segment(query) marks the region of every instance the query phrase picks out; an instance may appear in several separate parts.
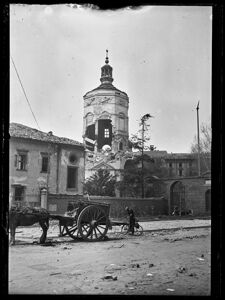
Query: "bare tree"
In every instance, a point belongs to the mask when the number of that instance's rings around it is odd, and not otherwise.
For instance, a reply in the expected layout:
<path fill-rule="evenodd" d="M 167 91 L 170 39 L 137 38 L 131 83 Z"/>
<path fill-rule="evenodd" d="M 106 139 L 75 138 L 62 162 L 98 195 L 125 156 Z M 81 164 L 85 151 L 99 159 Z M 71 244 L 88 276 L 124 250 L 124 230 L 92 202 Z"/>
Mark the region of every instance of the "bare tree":
<path fill-rule="evenodd" d="M 202 123 L 200 127 L 199 149 L 200 151 L 200 161 L 201 169 L 202 173 L 206 171 L 210 171 L 211 167 L 211 154 L 212 134 L 212 130 L 210 124 L 204 123 Z M 191 153 L 196 154 L 198 153 L 198 146 L 197 137 L 195 134 L 194 139 L 191 145 Z"/>
<path fill-rule="evenodd" d="M 200 132 L 200 153 L 211 153 L 212 132 L 210 125 L 206 123 L 202 123 L 201 125 Z M 197 137 L 195 134 L 194 140 L 191 146 L 191 151 L 192 153 L 196 153 L 198 152 L 198 148 Z"/>

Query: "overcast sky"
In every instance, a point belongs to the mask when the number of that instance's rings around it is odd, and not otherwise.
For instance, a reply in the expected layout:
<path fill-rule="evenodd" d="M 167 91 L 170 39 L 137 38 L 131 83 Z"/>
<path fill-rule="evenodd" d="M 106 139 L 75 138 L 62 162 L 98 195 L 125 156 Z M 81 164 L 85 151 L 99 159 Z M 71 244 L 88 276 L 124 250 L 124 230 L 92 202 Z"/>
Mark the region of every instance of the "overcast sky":
<path fill-rule="evenodd" d="M 31 106 L 38 123 L 38 128 L 25 97 L 11 60 L 10 61 L 10 122 L 17 122 L 47 132 L 51 130 L 54 135 L 66 137 L 82 142 L 83 124 L 83 95 L 100 85 L 100 72 L 105 60 L 105 50 L 109 49 L 109 63 L 113 68 L 114 86 L 128 94 L 129 98 L 129 131 L 130 135 L 137 132 L 139 119 L 148 112 L 155 117 L 149 120 L 150 128 L 151 144 L 155 145 L 158 150 L 166 150 L 170 152 L 189 152 L 193 138 L 197 131 L 196 106 L 200 100 L 200 122 L 211 122 L 211 58 L 212 36 L 212 8 L 208 6 L 145 6 L 135 10 L 127 9 L 112 11 L 93 10 L 81 7 L 75 8 L 65 5 L 10 5 L 10 51 Z"/>

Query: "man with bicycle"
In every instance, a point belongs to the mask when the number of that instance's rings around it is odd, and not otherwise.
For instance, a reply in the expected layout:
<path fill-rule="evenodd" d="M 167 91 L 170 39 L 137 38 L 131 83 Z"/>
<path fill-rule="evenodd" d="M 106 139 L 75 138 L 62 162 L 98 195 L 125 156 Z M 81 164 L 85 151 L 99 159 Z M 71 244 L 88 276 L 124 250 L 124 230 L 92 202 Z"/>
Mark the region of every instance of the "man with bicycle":
<path fill-rule="evenodd" d="M 129 231 L 133 236 L 134 234 L 135 220 L 134 211 L 128 207 L 126 207 L 125 210 L 127 211 L 129 218 Z"/>

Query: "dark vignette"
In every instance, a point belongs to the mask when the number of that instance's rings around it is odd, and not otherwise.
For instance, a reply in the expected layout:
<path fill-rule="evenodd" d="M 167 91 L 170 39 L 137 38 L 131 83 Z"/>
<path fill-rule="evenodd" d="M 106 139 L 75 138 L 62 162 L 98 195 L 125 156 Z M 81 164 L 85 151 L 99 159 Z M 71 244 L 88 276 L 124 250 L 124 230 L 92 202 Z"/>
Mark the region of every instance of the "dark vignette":
<path fill-rule="evenodd" d="M 138 7 L 148 5 L 184 5 L 213 6 L 213 12 L 212 69 L 212 190 L 213 194 L 212 211 L 212 264 L 211 268 L 212 288 L 211 292 L 212 296 L 221 297 L 223 293 L 222 272 L 222 208 L 222 197 L 223 193 L 222 184 L 222 165 L 223 167 L 222 154 L 223 137 L 222 132 L 222 120 L 223 70 L 222 66 L 223 58 L 223 30 L 222 32 L 224 13 L 224 7 L 221 0 L 213 1 L 197 1 L 192 0 L 186 1 L 157 1 L 125 0 L 117 2 L 111 1 L 75 1 L 76 4 L 82 4 L 90 8 L 104 11 L 107 9 L 115 10 L 124 8 L 128 6 L 133 9 L 138 9 Z M 49 1 L 42 2 L 22 1 L 1 2 L 1 36 L 1 73 L 2 77 L 1 84 L 2 99 L 1 104 L 1 182 L 1 207 L 0 211 L 1 229 L 1 276 L 0 280 L 1 284 L 0 289 L 2 295 L 8 295 L 8 205 L 9 185 L 8 181 L 9 177 L 9 125 L 9 34 L 9 5 L 14 3 L 35 4 L 55 4 L 72 3 L 69 1 Z M 115 298 L 115 295 L 111 297 Z"/>

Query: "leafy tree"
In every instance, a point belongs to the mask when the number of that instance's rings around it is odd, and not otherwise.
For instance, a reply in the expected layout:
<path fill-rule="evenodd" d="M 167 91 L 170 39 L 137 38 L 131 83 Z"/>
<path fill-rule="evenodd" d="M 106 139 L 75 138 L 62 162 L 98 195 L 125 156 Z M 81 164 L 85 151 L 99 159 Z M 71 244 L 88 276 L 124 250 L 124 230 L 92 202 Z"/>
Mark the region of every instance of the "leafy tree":
<path fill-rule="evenodd" d="M 160 192 L 159 185 L 161 185 L 161 181 L 160 179 L 165 173 L 166 168 L 163 165 L 161 158 L 157 158 L 151 159 L 148 155 L 144 154 L 143 156 L 138 155 L 133 159 L 127 161 L 124 169 L 122 172 L 122 180 L 116 183 L 116 187 L 121 192 L 121 196 L 140 197 L 142 194 L 142 180 L 143 178 L 145 188 L 144 189 L 144 197 L 160 196 Z M 142 158 L 143 160 L 143 169 L 142 166 Z"/>
<path fill-rule="evenodd" d="M 145 186 L 147 178 L 146 175 L 147 168 L 145 166 L 146 164 L 154 162 L 150 157 L 144 154 L 144 150 L 154 150 L 154 146 L 150 145 L 150 146 L 145 144 L 150 141 L 149 130 L 150 125 L 146 123 L 152 116 L 148 113 L 141 117 L 139 124 L 140 128 L 136 134 L 131 136 L 129 144 L 134 151 L 139 152 L 139 156 L 135 157 L 134 166 L 133 170 L 127 174 L 126 170 L 124 173 L 124 184 L 121 184 L 120 188 L 124 190 L 123 185 L 126 184 L 128 188 L 129 185 L 133 195 L 134 194 L 140 193 L 139 189 L 141 189 L 141 193 L 142 199 L 145 195 Z M 129 179 L 133 183 L 130 187 L 129 181 Z M 148 181 L 150 177 L 148 173 Z M 140 161 L 140 166 L 139 164 Z"/>
<path fill-rule="evenodd" d="M 104 169 L 99 169 L 91 176 L 85 181 L 84 185 L 84 189 L 89 195 L 106 196 L 115 196 L 115 190 L 116 176 L 111 175 L 109 171 Z"/>

